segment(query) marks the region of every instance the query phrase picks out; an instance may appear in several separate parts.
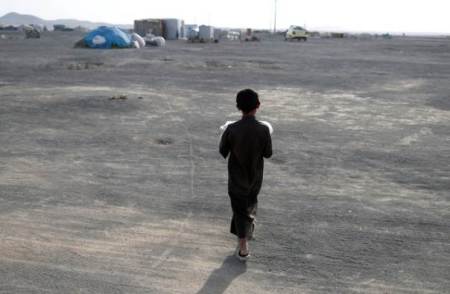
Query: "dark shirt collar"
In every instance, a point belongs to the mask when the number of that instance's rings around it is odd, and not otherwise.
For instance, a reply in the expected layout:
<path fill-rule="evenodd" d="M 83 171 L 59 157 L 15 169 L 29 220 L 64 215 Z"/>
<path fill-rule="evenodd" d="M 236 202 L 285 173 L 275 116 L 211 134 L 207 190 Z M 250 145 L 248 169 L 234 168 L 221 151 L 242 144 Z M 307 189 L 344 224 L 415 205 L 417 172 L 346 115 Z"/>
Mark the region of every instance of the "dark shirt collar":
<path fill-rule="evenodd" d="M 255 116 L 253 115 L 245 115 L 247 116 L 243 116 L 241 120 L 255 120 Z"/>

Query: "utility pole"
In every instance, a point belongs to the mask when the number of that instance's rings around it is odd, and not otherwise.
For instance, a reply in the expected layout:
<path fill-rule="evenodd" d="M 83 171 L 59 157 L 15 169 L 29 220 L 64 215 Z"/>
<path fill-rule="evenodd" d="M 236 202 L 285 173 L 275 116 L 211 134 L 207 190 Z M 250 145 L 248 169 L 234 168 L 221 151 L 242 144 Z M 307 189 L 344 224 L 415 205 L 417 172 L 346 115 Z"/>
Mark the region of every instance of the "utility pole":
<path fill-rule="evenodd" d="M 273 33 L 276 34 L 277 26 L 277 0 L 274 0 L 274 28 Z"/>

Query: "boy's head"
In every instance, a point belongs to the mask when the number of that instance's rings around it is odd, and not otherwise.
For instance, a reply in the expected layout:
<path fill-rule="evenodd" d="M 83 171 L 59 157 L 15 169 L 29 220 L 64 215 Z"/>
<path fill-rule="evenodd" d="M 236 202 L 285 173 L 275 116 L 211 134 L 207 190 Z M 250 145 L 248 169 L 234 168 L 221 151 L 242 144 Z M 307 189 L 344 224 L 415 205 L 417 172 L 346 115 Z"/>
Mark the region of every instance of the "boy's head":
<path fill-rule="evenodd" d="M 236 100 L 236 104 L 237 108 L 245 114 L 247 114 L 260 107 L 260 103 L 258 94 L 254 91 L 250 89 L 246 89 L 241 91 L 237 94 Z"/>

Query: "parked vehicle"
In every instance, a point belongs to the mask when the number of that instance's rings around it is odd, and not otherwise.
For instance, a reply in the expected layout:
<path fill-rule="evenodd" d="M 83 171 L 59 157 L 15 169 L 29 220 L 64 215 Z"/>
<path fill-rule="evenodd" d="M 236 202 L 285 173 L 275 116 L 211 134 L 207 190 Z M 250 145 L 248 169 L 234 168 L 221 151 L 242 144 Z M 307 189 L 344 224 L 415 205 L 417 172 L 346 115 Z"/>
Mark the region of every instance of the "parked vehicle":
<path fill-rule="evenodd" d="M 296 26 L 292 25 L 292 27 L 291 25 L 286 33 L 285 40 L 288 41 L 294 40 L 303 41 L 307 41 L 308 37 L 308 31 L 302 27 L 300 26 Z"/>

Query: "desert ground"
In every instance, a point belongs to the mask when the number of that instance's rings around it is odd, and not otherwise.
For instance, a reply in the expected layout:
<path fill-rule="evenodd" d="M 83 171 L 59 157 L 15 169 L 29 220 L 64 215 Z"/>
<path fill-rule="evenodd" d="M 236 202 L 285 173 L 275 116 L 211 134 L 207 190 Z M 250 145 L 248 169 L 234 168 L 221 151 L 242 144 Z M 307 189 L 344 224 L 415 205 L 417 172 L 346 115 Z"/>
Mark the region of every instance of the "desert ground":
<path fill-rule="evenodd" d="M 166 48 L 111 50 L 74 49 L 72 45 L 83 36 L 77 33 L 45 33 L 40 40 L 26 40 L 20 37 L 0 41 L 0 293 L 399 293 L 449 293 L 450 282 L 450 38 L 394 38 L 390 40 L 312 39 L 307 42 L 285 42 L 276 39 L 257 42 L 222 42 L 218 44 L 190 44 L 183 41 L 168 42 Z M 236 240 L 229 232 L 231 210 L 227 193 L 227 165 L 218 152 L 219 128 L 225 121 L 240 119 L 234 101 L 237 91 L 248 87 L 259 92 L 262 104 L 257 118 L 272 122 L 274 155 L 265 164 L 265 179 L 260 197 L 255 239 L 250 244 L 252 258 L 245 264 L 233 258 Z"/>

